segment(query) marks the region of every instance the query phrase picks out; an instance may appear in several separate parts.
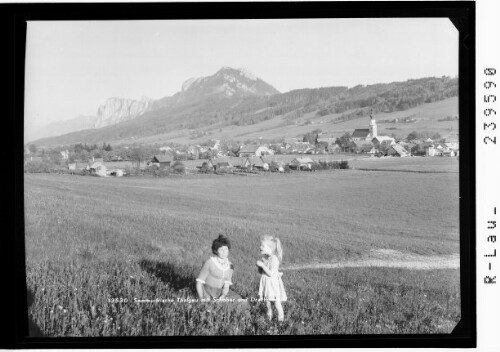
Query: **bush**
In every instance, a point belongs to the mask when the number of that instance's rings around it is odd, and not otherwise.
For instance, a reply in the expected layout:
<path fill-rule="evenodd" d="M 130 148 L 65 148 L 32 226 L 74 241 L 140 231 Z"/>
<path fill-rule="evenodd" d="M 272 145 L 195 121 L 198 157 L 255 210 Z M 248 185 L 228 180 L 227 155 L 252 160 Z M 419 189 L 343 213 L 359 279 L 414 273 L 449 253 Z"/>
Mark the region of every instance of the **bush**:
<path fill-rule="evenodd" d="M 127 176 L 136 176 L 140 175 L 140 168 L 138 167 L 126 166 L 125 168 L 125 172 Z"/>
<path fill-rule="evenodd" d="M 185 173 L 186 169 L 184 164 L 183 163 L 179 161 L 175 161 L 171 166 L 172 171 L 179 174 Z"/>
<path fill-rule="evenodd" d="M 152 165 L 150 166 L 144 170 L 144 174 L 148 174 L 155 177 L 161 177 L 168 176 L 170 173 L 170 169 L 168 168 L 160 168 L 156 165 Z"/>
<path fill-rule="evenodd" d="M 318 170 L 340 169 L 349 169 L 348 161 L 320 161 L 317 163 L 313 164 L 313 169 Z"/>

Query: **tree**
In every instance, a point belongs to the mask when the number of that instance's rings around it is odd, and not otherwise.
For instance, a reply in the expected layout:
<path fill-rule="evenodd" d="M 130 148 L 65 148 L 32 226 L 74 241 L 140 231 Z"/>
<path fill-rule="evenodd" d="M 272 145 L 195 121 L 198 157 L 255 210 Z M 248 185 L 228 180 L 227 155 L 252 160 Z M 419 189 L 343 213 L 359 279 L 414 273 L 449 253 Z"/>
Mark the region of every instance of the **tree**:
<path fill-rule="evenodd" d="M 139 164 L 147 158 L 147 155 L 144 149 L 143 148 L 139 146 L 134 148 L 130 151 L 130 158 L 135 161 Z"/>
<path fill-rule="evenodd" d="M 339 138 L 337 138 L 335 143 L 339 145 L 341 147 L 344 152 L 350 147 L 350 144 L 352 140 L 351 135 L 351 134 L 347 132 Z"/>
<path fill-rule="evenodd" d="M 35 144 L 31 144 L 30 146 L 29 144 L 28 150 L 33 154 L 35 154 L 36 153 L 38 149 L 36 145 Z"/>
<path fill-rule="evenodd" d="M 314 131 L 306 133 L 303 137 L 303 142 L 307 142 L 312 145 L 316 145 L 318 142 L 318 133 Z"/>

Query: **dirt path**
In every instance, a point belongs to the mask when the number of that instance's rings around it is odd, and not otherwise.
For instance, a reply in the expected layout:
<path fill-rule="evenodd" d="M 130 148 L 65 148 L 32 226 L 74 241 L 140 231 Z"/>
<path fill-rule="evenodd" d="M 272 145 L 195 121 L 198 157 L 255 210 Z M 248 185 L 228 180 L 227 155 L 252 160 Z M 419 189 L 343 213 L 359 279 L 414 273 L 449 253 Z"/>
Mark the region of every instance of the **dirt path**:
<path fill-rule="evenodd" d="M 320 263 L 298 264 L 287 266 L 282 268 L 283 271 L 290 270 L 315 269 L 325 268 L 329 269 L 349 267 L 386 267 L 412 269 L 418 270 L 441 269 L 458 269 L 460 266 L 460 259 L 459 254 L 454 254 L 445 256 L 432 255 L 434 256 L 419 255 L 387 249 L 380 249 L 370 251 L 369 255 L 364 259 L 352 261 L 345 261 L 334 263 Z"/>

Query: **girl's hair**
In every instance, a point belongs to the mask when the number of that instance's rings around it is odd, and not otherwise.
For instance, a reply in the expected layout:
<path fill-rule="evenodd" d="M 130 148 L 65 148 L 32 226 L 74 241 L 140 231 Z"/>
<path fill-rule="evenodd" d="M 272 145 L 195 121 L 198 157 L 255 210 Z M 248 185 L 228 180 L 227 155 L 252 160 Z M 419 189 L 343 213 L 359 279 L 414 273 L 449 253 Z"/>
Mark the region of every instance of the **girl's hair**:
<path fill-rule="evenodd" d="M 213 241 L 212 246 L 212 250 L 213 254 L 217 254 L 217 252 L 220 247 L 227 246 L 230 251 L 231 247 L 229 239 L 221 234 L 219 234 L 219 237 Z"/>
<path fill-rule="evenodd" d="M 282 261 L 283 253 L 283 251 L 280 239 L 276 237 L 268 235 L 264 235 L 261 239 L 262 242 L 268 242 L 272 244 L 273 246 L 273 254 L 275 254 L 278 258 L 280 262 Z"/>

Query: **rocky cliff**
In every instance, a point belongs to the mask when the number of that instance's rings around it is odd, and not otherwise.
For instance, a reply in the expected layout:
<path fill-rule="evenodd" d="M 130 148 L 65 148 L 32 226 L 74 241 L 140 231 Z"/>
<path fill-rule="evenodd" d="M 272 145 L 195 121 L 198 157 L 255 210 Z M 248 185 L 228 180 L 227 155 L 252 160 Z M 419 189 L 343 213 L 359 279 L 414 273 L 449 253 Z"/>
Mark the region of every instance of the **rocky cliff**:
<path fill-rule="evenodd" d="M 97 113 L 97 119 L 93 128 L 99 128 L 115 124 L 132 119 L 140 115 L 149 110 L 152 102 L 152 99 L 143 96 L 140 100 L 118 98 L 114 97 L 106 100 L 105 104 L 99 106 Z"/>

